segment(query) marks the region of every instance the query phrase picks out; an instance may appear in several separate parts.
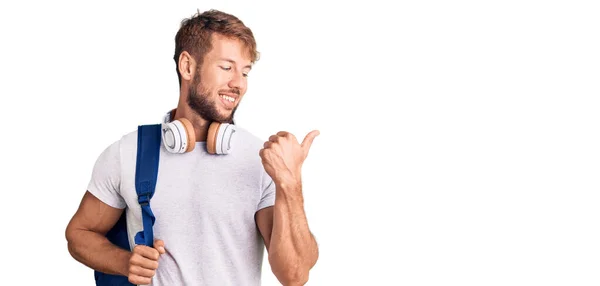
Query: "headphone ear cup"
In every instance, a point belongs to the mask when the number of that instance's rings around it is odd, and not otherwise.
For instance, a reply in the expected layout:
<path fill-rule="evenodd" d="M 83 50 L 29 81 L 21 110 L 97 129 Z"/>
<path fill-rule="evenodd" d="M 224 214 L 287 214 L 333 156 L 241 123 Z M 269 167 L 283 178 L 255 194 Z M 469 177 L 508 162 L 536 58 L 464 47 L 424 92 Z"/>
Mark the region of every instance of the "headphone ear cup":
<path fill-rule="evenodd" d="M 193 126 L 193 125 L 188 119 L 184 118 L 177 119 L 183 124 L 185 135 L 182 139 L 185 140 L 187 145 L 184 152 L 190 152 L 194 150 L 195 146 L 195 142 L 196 138 L 195 133 Z"/>
<path fill-rule="evenodd" d="M 213 122 L 209 128 L 207 139 L 207 149 L 208 153 L 213 154 L 229 154 L 231 147 L 231 140 L 232 136 L 235 131 L 235 127 L 233 124 Z"/>
<path fill-rule="evenodd" d="M 207 136 L 207 152 L 211 154 L 217 154 L 216 149 L 216 141 L 218 132 L 221 124 L 218 122 L 212 122 L 209 127 L 208 133 Z"/>
<path fill-rule="evenodd" d="M 182 119 L 162 124 L 162 140 L 163 144 L 167 150 L 172 153 L 183 153 L 188 152 L 193 150 L 195 146 L 195 134 L 193 126 L 189 120 L 182 118 Z"/>
<path fill-rule="evenodd" d="M 161 134 L 163 146 L 171 153 L 181 153 L 182 145 L 181 135 L 179 131 L 181 124 L 178 122 L 164 122 L 161 127 Z"/>
<path fill-rule="evenodd" d="M 233 134 L 236 130 L 233 124 L 225 123 L 221 124 L 217 133 L 215 148 L 217 154 L 228 154 L 231 149 L 231 139 Z"/>

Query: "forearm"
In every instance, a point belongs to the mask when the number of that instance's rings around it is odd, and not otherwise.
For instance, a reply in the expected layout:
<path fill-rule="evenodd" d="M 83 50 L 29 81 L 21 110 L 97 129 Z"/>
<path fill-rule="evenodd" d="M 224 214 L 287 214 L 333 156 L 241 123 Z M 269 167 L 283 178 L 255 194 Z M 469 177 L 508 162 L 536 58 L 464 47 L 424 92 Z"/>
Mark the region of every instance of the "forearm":
<path fill-rule="evenodd" d="M 310 231 L 304 209 L 304 204 L 300 184 L 289 186 L 277 186 L 277 192 L 273 215 L 273 225 L 270 244 L 269 256 L 269 260 L 275 274 L 279 277 L 288 277 L 285 279 L 293 283 L 303 283 L 298 281 L 304 281 L 308 279 L 308 272 L 313 267 L 317 260 L 318 256 L 318 247 L 314 238 Z"/>
<path fill-rule="evenodd" d="M 85 230 L 72 230 L 67 234 L 68 246 L 69 251 L 73 258 L 85 265 L 93 269 L 104 273 L 128 276 L 129 270 L 129 260 L 132 253 L 113 244 L 104 236 L 96 232 Z"/>

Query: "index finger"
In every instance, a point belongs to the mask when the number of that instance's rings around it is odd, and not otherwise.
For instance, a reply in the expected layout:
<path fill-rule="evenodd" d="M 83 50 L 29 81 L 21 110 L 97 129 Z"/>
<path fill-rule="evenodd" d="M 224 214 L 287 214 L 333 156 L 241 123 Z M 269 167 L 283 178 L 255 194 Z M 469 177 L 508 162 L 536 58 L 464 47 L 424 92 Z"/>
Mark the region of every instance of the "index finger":
<path fill-rule="evenodd" d="M 143 257 L 154 260 L 158 260 L 159 256 L 160 256 L 158 250 L 144 245 L 137 245 L 134 249 L 134 253 L 136 253 L 142 256 Z"/>

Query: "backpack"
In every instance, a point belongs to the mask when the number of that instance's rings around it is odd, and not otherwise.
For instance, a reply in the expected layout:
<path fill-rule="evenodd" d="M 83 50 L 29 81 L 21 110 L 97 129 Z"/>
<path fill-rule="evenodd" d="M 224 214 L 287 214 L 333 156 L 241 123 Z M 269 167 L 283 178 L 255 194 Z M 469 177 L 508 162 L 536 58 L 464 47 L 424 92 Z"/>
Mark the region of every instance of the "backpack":
<path fill-rule="evenodd" d="M 150 200 L 154 194 L 158 171 L 159 160 L 161 141 L 161 124 L 154 124 L 152 125 L 138 125 L 137 142 L 136 170 L 135 175 L 135 187 L 142 213 L 143 230 L 139 232 L 135 235 L 135 244 L 153 247 L 153 227 L 155 218 L 150 207 Z M 132 251 L 129 244 L 126 219 L 126 214 L 125 210 L 117 222 L 106 235 L 109 241 L 118 246 L 129 251 Z M 129 282 L 126 276 L 115 275 L 94 271 L 96 286 L 136 286 Z"/>

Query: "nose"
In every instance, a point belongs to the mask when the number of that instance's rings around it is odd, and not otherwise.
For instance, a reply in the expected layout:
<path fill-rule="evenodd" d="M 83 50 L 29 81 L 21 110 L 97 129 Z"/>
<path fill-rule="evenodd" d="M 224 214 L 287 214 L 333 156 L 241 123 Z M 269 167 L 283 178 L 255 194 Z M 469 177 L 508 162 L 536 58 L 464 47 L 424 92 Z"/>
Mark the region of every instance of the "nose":
<path fill-rule="evenodd" d="M 245 77 L 241 74 L 236 73 L 234 74 L 233 74 L 229 81 L 228 86 L 233 89 L 233 88 L 237 89 L 241 91 L 244 91 L 246 87 L 246 82 Z"/>

